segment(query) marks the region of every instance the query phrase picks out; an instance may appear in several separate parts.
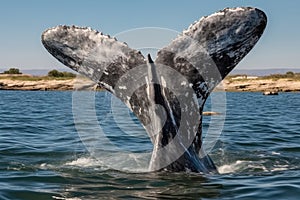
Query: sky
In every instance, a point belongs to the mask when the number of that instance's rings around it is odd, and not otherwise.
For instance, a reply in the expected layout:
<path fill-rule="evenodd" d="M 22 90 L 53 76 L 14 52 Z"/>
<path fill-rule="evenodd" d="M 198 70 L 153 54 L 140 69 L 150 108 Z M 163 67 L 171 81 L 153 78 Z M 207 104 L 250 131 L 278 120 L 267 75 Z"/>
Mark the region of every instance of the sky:
<path fill-rule="evenodd" d="M 179 32 L 187 28 L 190 24 L 199 19 L 203 16 L 208 15 L 227 7 L 250 6 L 259 8 L 267 14 L 268 18 L 268 24 L 264 34 L 256 46 L 243 60 L 236 68 L 241 69 L 297 68 L 299 68 L 300 28 L 299 0 L 193 0 L 189 1 L 177 0 L 109 0 L 104 1 L 98 0 L 87 0 L 83 1 L 71 0 L 0 0 L 0 69 L 7 69 L 13 67 L 21 69 L 44 69 L 63 68 L 65 67 L 61 64 L 46 51 L 41 42 L 41 33 L 48 28 L 63 24 L 70 25 L 87 26 L 102 32 L 113 36 L 117 35 L 121 32 L 144 27 L 158 27 L 167 30 L 173 30 Z M 161 40 L 166 40 L 163 36 Z"/>

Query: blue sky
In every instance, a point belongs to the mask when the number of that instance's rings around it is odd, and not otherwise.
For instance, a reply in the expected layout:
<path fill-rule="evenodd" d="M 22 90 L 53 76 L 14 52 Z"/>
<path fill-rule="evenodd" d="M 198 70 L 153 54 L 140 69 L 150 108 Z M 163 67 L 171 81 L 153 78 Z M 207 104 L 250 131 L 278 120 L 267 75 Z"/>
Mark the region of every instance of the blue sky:
<path fill-rule="evenodd" d="M 0 0 L 0 31 L 1 35 L 0 40 L 0 69 L 5 69 L 11 67 L 16 67 L 21 69 L 44 69 L 63 68 L 63 65 L 59 63 L 45 50 L 40 41 L 40 35 L 45 29 L 62 24 L 84 26 L 89 26 L 110 35 L 114 35 L 120 32 L 135 28 L 148 27 L 158 27 L 172 29 L 180 32 L 202 16 L 211 14 L 226 7 L 247 6 L 252 6 L 257 7 L 265 11 L 268 17 L 268 25 L 264 35 L 251 53 L 247 55 L 244 59 L 238 66 L 239 69 L 293 68 L 300 68 L 300 65 L 298 61 L 300 44 L 300 15 L 299 13 L 300 1 L 296 0 L 224 0 L 196 0 L 192 1 L 160 0 L 112 0 L 108 1 L 92 0 L 81 1 L 71 0 L 28 0 L 24 1 L 20 0 Z"/>

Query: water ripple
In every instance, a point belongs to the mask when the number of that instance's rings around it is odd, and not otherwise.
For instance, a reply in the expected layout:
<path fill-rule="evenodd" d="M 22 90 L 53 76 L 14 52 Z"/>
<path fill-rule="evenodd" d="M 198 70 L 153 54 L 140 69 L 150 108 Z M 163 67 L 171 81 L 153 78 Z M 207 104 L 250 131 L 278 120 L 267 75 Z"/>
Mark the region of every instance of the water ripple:
<path fill-rule="evenodd" d="M 300 195 L 300 120 L 300 93 L 284 93 L 277 96 L 264 96 L 260 93 L 227 93 L 227 104 L 226 119 L 224 129 L 211 154 L 221 174 L 205 176 L 197 174 L 175 173 L 129 173 L 110 169 L 102 165 L 101 160 L 91 157 L 82 143 L 74 125 L 72 110 L 72 92 L 38 92 L 0 91 L 0 115 L 1 119 L 0 128 L 0 199 L 149 199 L 298 199 Z M 103 104 L 108 105 L 110 96 L 101 92 L 96 94 L 97 117 L 101 125 L 105 128 L 114 144 L 125 150 L 136 152 L 152 150 L 152 146 L 149 140 L 138 127 L 132 133 L 125 136 L 120 127 L 113 120 L 109 107 L 105 108 Z M 205 133 L 209 125 L 210 117 L 205 115 L 203 123 Z M 128 129 L 126 121 L 120 122 L 123 128 Z M 210 110 L 209 101 L 205 109 Z M 137 119 L 133 118 L 134 123 L 138 124 Z"/>

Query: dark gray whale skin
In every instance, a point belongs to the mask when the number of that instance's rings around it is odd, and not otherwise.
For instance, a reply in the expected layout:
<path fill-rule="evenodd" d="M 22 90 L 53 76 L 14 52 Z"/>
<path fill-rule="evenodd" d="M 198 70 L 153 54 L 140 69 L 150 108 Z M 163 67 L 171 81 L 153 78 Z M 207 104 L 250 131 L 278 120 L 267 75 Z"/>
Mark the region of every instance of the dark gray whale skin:
<path fill-rule="evenodd" d="M 148 133 L 154 146 L 150 166 L 151 171 L 165 170 L 178 172 L 187 171 L 201 173 L 208 173 L 217 172 L 217 169 L 210 157 L 202 150 L 202 112 L 205 101 L 211 92 L 254 46 L 262 35 L 267 23 L 267 17 L 260 9 L 249 7 L 240 8 L 228 8 L 201 19 L 193 24 L 167 46 L 160 50 L 154 62 L 149 55 L 147 59 L 138 51 L 130 48 L 124 43 L 89 28 L 83 28 L 72 26 L 59 26 L 46 30 L 42 35 L 42 43 L 49 52 L 62 63 L 74 70 L 88 77 L 121 99 L 132 111 L 138 118 Z M 185 77 L 188 83 L 183 82 L 179 83 L 168 70 L 164 71 L 168 67 Z M 129 90 L 135 82 L 143 81 L 147 78 L 147 84 L 142 84 L 133 91 Z M 164 108 L 164 112 L 151 108 L 155 104 Z M 190 116 L 197 119 L 197 123 L 193 123 L 184 116 Z M 181 93 L 176 91 L 188 91 L 190 88 L 194 92 Z M 195 114 L 195 103 L 198 107 Z M 176 85 L 176 89 L 169 89 Z M 179 128 L 184 126 L 184 131 Z M 163 81 L 168 80 L 167 85 Z M 133 70 L 135 75 L 131 76 Z"/>

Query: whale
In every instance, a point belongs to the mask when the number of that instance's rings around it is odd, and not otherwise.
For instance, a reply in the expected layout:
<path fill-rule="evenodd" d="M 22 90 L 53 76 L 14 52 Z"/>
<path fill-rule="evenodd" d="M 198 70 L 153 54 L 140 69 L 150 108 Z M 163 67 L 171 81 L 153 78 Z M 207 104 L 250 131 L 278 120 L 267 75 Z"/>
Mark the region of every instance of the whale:
<path fill-rule="evenodd" d="M 267 24 L 267 16 L 261 9 L 250 7 L 238 7 L 234 8 L 226 8 L 196 21 L 180 34 L 168 45 L 158 51 L 154 61 L 149 53 L 146 57 L 139 51 L 131 48 L 124 42 L 119 41 L 115 38 L 87 27 L 61 25 L 45 30 L 41 37 L 42 43 L 48 52 L 64 65 L 89 78 L 100 86 L 120 99 L 133 112 L 147 132 L 153 145 L 153 150 L 149 166 L 150 171 L 159 171 L 163 170 L 173 172 L 217 173 L 217 168 L 211 158 L 202 148 L 202 123 L 203 107 L 208 97 L 213 90 L 251 50 L 262 36 Z"/>

